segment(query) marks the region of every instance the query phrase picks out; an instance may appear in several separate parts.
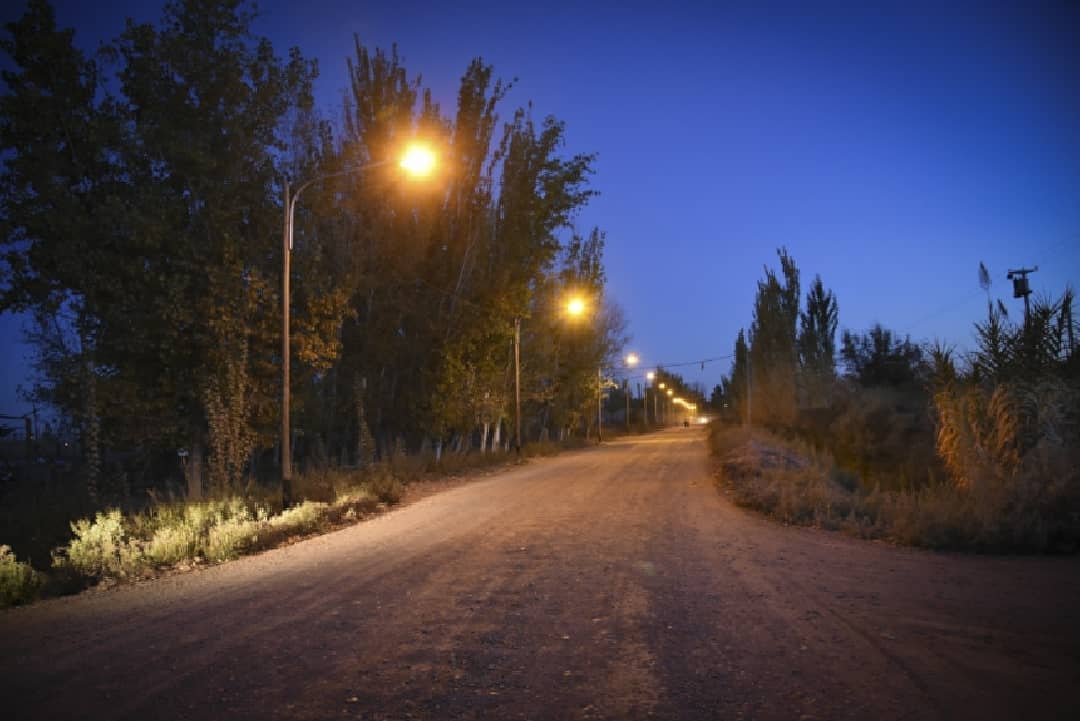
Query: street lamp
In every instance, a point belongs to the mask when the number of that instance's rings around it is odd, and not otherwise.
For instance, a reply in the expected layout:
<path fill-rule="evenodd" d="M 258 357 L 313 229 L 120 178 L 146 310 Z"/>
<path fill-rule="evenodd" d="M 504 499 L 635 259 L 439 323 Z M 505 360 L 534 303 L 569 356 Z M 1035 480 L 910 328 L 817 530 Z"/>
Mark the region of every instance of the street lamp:
<path fill-rule="evenodd" d="M 627 381 L 626 392 L 626 423 L 627 431 L 630 432 L 630 419 L 631 407 L 630 388 L 629 381 Z M 626 356 L 625 361 L 627 368 L 633 368 L 638 364 L 639 358 L 637 354 L 632 352 Z"/>
<path fill-rule="evenodd" d="M 283 331 L 282 342 L 283 385 L 282 392 L 281 458 L 282 478 L 282 500 L 285 507 L 291 504 L 291 481 L 292 471 L 290 417 L 290 272 L 295 210 L 297 202 L 303 191 L 315 183 L 333 178 L 351 175 L 389 164 L 393 160 L 383 160 L 337 172 L 321 175 L 304 182 L 291 195 L 288 179 L 284 180 L 283 276 L 282 281 Z M 407 148 L 398 165 L 408 174 L 415 177 L 424 177 L 430 175 L 436 164 L 435 154 L 428 148 L 414 144 Z"/>
<path fill-rule="evenodd" d="M 521 404 L 520 381 L 520 346 L 521 316 L 516 316 L 514 322 L 514 352 L 515 374 L 515 449 L 519 460 L 521 456 Z M 575 318 L 585 315 L 586 305 L 584 299 L 579 296 L 574 296 L 565 303 L 565 310 L 568 316 Z"/>
<path fill-rule="evenodd" d="M 647 405 L 649 384 L 653 382 L 655 378 L 655 372 L 649 371 L 646 375 L 647 382 L 645 388 L 645 392 L 643 402 L 643 408 L 645 424 L 648 425 L 648 420 Z M 654 424 L 656 420 L 655 408 L 656 398 L 655 390 L 654 393 Z"/>

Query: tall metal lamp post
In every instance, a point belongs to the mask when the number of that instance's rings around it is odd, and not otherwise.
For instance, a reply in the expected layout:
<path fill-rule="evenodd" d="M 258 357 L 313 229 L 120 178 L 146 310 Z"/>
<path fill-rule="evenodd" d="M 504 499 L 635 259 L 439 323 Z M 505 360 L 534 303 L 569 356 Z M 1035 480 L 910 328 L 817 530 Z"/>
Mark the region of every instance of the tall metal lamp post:
<path fill-rule="evenodd" d="M 649 371 L 646 375 L 647 382 L 645 388 L 645 393 L 643 401 L 643 409 L 646 426 L 648 423 L 648 391 L 655 378 L 655 371 Z M 655 411 L 655 407 L 654 410 L 653 422 L 656 423 Z M 655 402 L 655 388 L 654 390 L 654 406 Z"/>
<path fill-rule="evenodd" d="M 629 432 L 631 424 L 630 413 L 631 415 L 631 407 L 630 386 L 629 381 L 627 381 L 626 390 L 626 423 L 627 431 Z M 627 368 L 631 369 L 637 366 L 639 359 L 638 354 L 631 352 L 626 356 L 625 361 Z"/>
<path fill-rule="evenodd" d="M 517 457 L 521 458 L 521 441 L 522 437 L 521 424 L 520 357 L 521 327 L 521 316 L 516 316 L 514 323 L 514 352 L 515 374 L 515 446 Z M 580 297 L 574 296 L 565 303 L 565 313 L 571 318 L 581 317 L 586 311 L 586 302 Z"/>
<path fill-rule="evenodd" d="M 374 168 L 389 164 L 392 160 L 384 160 L 313 178 L 303 183 L 291 195 L 288 179 L 284 181 L 283 275 L 282 284 L 283 333 L 282 338 L 282 366 L 283 370 L 281 444 L 282 496 L 283 507 L 291 505 L 291 484 L 292 476 L 290 404 L 290 268 L 296 203 L 303 191 L 315 183 L 334 178 L 361 173 Z M 398 165 L 409 174 L 418 177 L 430 175 L 435 165 L 435 155 L 431 150 L 418 145 L 408 147 Z"/>

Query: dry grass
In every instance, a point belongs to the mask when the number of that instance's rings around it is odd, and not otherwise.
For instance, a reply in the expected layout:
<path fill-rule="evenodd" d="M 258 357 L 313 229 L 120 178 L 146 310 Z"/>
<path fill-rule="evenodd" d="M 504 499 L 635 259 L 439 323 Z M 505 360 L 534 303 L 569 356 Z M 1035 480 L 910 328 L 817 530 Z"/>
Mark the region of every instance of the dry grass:
<path fill-rule="evenodd" d="M 738 505 L 755 509 L 788 523 L 854 531 L 862 535 L 875 535 L 875 521 L 861 494 L 846 475 L 834 471 L 832 466 L 810 448 L 797 442 L 782 441 L 759 429 L 749 430 L 718 425 L 709 430 L 713 454 L 719 458 L 721 483 Z"/>
<path fill-rule="evenodd" d="M 888 539 L 900 543 L 931 548 L 989 551 L 1075 551 L 1080 535 L 1075 503 L 1068 503 L 1059 496 L 1057 505 L 1048 507 L 1023 499 L 1046 498 L 1017 490 L 992 496 L 981 496 L 969 488 L 945 481 L 917 489 L 881 490 L 876 487 L 869 491 L 848 473 L 838 470 L 830 457 L 796 441 L 784 441 L 757 428 L 753 430 L 717 425 L 710 430 L 711 450 L 718 460 L 720 483 L 737 504 L 768 514 L 784 522 L 840 530 L 860 537 Z"/>

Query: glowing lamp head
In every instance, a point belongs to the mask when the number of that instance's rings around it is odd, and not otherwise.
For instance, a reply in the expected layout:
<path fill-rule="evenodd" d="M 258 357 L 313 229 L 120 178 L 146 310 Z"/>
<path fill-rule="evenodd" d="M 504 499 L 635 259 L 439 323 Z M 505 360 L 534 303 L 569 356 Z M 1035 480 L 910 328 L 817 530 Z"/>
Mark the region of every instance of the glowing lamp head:
<path fill-rule="evenodd" d="M 668 397 L 673 396 L 674 392 L 672 389 L 668 389 L 667 392 Z"/>
<path fill-rule="evenodd" d="M 648 371 L 646 375 L 647 380 L 652 381 L 655 379 L 655 373 L 651 371 Z"/>
<path fill-rule="evenodd" d="M 429 148 L 419 145 L 411 145 L 407 149 L 400 163 L 400 167 L 411 175 L 418 177 L 425 177 L 430 175 L 433 171 L 436 164 L 436 160 L 434 152 Z"/>
<path fill-rule="evenodd" d="M 626 364 L 631 367 L 635 366 L 639 363 L 639 358 L 636 353 L 629 353 L 626 358 Z"/>
<path fill-rule="evenodd" d="M 666 384 L 663 382 L 659 383 L 659 389 L 664 389 L 666 388 Z"/>
<path fill-rule="evenodd" d="M 576 297 L 569 300 L 566 305 L 567 314 L 573 317 L 577 317 L 583 315 L 585 311 L 586 305 L 583 299 Z"/>

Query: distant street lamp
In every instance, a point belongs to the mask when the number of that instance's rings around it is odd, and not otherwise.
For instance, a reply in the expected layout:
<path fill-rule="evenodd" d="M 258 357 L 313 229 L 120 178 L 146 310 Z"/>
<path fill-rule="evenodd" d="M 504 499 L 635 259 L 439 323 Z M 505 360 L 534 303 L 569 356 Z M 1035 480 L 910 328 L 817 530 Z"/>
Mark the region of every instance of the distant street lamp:
<path fill-rule="evenodd" d="M 517 457 L 521 458 L 521 404 L 520 381 L 520 342 L 521 316 L 516 316 L 514 323 L 514 351 L 515 373 L 515 446 Z M 577 318 L 584 314 L 586 307 L 585 300 L 578 296 L 574 296 L 565 304 L 565 312 L 572 318 Z"/>
<path fill-rule="evenodd" d="M 643 402 L 644 419 L 647 427 L 648 423 L 648 414 L 647 410 L 648 402 L 648 396 L 649 384 L 653 382 L 655 378 L 655 372 L 649 371 L 646 375 L 647 382 L 645 388 L 645 392 Z M 654 424 L 656 420 L 655 413 L 656 394 L 654 390 Z"/>
<path fill-rule="evenodd" d="M 303 191 L 315 183 L 341 176 L 358 174 L 371 169 L 389 164 L 393 160 L 383 160 L 337 172 L 317 176 L 301 184 L 291 196 L 288 179 L 284 181 L 283 275 L 282 284 L 283 327 L 282 346 L 283 381 L 282 398 L 281 455 L 283 507 L 291 504 L 292 461 L 291 456 L 290 405 L 290 268 L 296 203 Z M 418 145 L 411 145 L 406 150 L 398 164 L 408 174 L 415 177 L 424 177 L 430 175 L 436 164 L 435 154 L 428 148 Z"/>
<path fill-rule="evenodd" d="M 626 392 L 626 423 L 627 431 L 630 431 L 631 422 L 630 418 L 631 408 L 630 388 L 629 381 L 627 381 Z M 639 363 L 639 356 L 635 353 L 631 352 L 626 357 L 625 361 L 628 368 L 633 368 Z"/>

